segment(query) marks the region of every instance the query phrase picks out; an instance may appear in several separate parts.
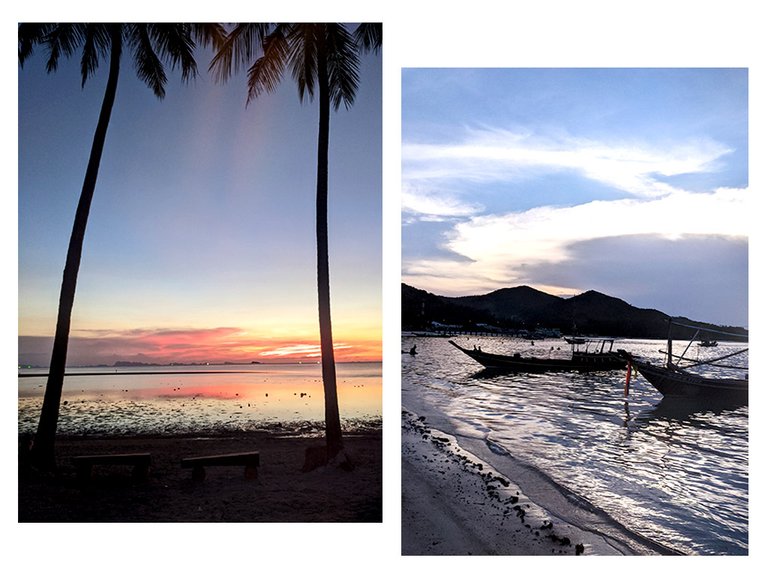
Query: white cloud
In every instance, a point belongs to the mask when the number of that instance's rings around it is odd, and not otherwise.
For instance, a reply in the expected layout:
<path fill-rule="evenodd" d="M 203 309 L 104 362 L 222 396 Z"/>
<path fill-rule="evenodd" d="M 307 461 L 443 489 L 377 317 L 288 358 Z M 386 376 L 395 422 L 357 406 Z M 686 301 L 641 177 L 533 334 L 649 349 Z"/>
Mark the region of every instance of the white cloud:
<path fill-rule="evenodd" d="M 748 189 L 719 189 L 707 194 L 675 192 L 661 198 L 596 201 L 570 207 L 542 207 L 520 212 L 467 218 L 455 226 L 445 247 L 465 258 L 465 262 L 431 261 L 411 261 L 406 263 L 403 281 L 410 281 L 421 288 L 444 294 L 455 293 L 457 289 L 466 294 L 476 287 L 486 290 L 515 285 L 525 267 L 562 261 L 568 257 L 568 246 L 582 240 L 633 235 L 658 235 L 671 239 L 692 235 L 746 236 L 745 223 Z"/>
<path fill-rule="evenodd" d="M 608 143 L 567 136 L 548 138 L 502 130 L 470 130 L 465 141 L 448 144 L 402 144 L 404 187 L 413 186 L 417 182 L 447 183 L 453 181 L 499 181 L 522 180 L 543 172 L 574 171 L 590 179 L 640 197 L 651 197 L 665 195 L 675 191 L 674 187 L 659 180 L 658 176 L 671 176 L 712 171 L 722 157 L 731 151 L 710 139 L 698 139 L 672 145 L 655 146 L 645 143 L 622 142 Z"/>
<path fill-rule="evenodd" d="M 418 214 L 422 220 L 441 220 L 446 218 L 471 216 L 482 211 L 483 207 L 477 204 L 465 203 L 445 192 L 432 191 L 421 188 L 404 185 L 401 196 L 401 207 L 404 213 L 411 213 Z"/>

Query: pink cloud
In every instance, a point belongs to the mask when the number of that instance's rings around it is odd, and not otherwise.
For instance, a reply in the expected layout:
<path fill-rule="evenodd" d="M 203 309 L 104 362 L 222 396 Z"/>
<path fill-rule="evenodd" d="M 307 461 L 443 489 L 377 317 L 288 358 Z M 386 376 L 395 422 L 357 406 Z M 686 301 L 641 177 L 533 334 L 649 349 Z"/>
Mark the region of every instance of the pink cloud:
<path fill-rule="evenodd" d="M 141 329 L 119 330 L 75 330 L 70 338 L 68 365 L 111 365 L 118 361 L 127 361 L 162 364 L 177 363 L 218 363 L 225 362 L 248 363 L 253 361 L 278 362 L 308 360 L 317 360 L 320 356 L 320 347 L 318 341 L 287 339 L 260 339 L 239 328 L 231 327 L 218 327 L 202 329 Z M 19 364 L 46 366 L 50 360 L 51 338 L 19 336 Z M 376 347 L 365 343 L 358 344 L 338 343 L 335 347 L 337 360 L 375 360 L 380 358 L 380 344 L 377 357 Z"/>

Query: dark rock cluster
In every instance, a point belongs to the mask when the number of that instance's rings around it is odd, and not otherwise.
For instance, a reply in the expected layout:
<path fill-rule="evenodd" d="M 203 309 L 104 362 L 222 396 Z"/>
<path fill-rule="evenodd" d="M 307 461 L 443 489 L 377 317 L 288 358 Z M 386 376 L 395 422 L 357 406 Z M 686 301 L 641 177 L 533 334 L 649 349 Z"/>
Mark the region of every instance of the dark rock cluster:
<path fill-rule="evenodd" d="M 409 429 L 421 436 L 422 439 L 429 442 L 446 456 L 446 463 L 454 462 L 466 471 L 476 474 L 483 482 L 487 496 L 494 506 L 501 509 L 504 518 L 513 517 L 519 518 L 521 525 L 537 538 L 542 538 L 542 532 L 548 532 L 547 538 L 559 545 L 559 549 L 552 548 L 552 554 L 563 554 L 565 549 L 574 547 L 569 537 L 556 535 L 554 523 L 549 519 L 537 528 L 532 527 L 530 523 L 526 523 L 526 508 L 530 509 L 530 504 L 524 504 L 520 502 L 520 493 L 516 492 L 512 495 L 504 495 L 504 489 L 510 488 L 511 482 L 506 478 L 491 471 L 484 471 L 484 463 L 477 462 L 462 453 L 450 438 L 434 434 L 427 424 L 425 417 L 421 416 L 415 419 L 408 417 L 408 413 L 404 411 L 402 420 L 404 429 Z M 584 544 L 577 544 L 575 548 L 576 555 L 584 554 Z"/>

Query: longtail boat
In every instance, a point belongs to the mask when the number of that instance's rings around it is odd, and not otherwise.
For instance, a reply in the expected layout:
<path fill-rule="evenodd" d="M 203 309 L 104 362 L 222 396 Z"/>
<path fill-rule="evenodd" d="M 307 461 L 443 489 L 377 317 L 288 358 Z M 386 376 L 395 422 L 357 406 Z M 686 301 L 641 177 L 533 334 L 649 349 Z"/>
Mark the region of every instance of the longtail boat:
<path fill-rule="evenodd" d="M 699 332 L 692 338 L 682 355 L 673 355 L 672 350 L 671 325 L 697 328 L 683 324 L 670 322 L 670 335 L 667 340 L 667 350 L 662 352 L 666 355 L 665 363 L 660 366 L 634 356 L 622 349 L 617 352 L 627 360 L 627 377 L 625 387 L 625 396 L 628 392 L 631 369 L 635 369 L 657 390 L 666 397 L 682 398 L 743 404 L 748 404 L 748 367 L 721 364 L 722 360 L 747 353 L 749 348 L 740 349 L 718 357 L 700 361 L 685 356 Z M 738 377 L 714 377 L 702 375 L 690 370 L 691 368 L 707 365 L 719 368 L 725 374 L 726 369 L 738 371 Z M 680 364 L 686 362 L 685 366 Z"/>
<path fill-rule="evenodd" d="M 678 397 L 730 401 L 748 404 L 748 378 L 712 378 L 702 376 L 675 366 L 657 366 L 643 360 L 631 359 L 631 365 L 656 389 L 666 397 Z"/>
<path fill-rule="evenodd" d="M 524 356 L 518 353 L 507 355 L 485 352 L 478 348 L 468 349 L 461 346 L 452 340 L 448 341 L 456 348 L 486 368 L 516 372 L 578 371 L 583 372 L 612 370 L 623 369 L 626 365 L 627 360 L 612 350 L 613 344 L 613 339 L 602 339 L 593 351 L 579 349 L 577 346 L 573 348 L 571 358 L 548 358 Z"/>

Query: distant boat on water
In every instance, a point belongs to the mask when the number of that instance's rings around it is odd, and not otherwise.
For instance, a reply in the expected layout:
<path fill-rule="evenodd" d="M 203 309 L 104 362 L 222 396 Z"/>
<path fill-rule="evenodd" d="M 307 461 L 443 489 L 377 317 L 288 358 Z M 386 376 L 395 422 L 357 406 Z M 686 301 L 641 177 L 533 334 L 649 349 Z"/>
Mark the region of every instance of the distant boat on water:
<path fill-rule="evenodd" d="M 526 372 L 533 373 L 559 371 L 576 371 L 583 372 L 613 370 L 625 368 L 626 360 L 616 352 L 612 351 L 613 339 L 601 339 L 594 351 L 578 349 L 575 344 L 570 359 L 558 358 L 525 357 L 518 353 L 506 355 L 484 352 L 479 347 L 471 350 L 461 346 L 452 340 L 448 342 L 468 356 L 486 368 L 514 372 Z M 585 344 L 590 343 L 586 339 Z"/>
<path fill-rule="evenodd" d="M 698 343 L 698 346 L 703 347 L 717 347 L 719 343 L 715 340 L 703 340 Z"/>

